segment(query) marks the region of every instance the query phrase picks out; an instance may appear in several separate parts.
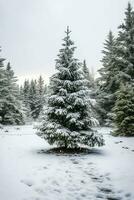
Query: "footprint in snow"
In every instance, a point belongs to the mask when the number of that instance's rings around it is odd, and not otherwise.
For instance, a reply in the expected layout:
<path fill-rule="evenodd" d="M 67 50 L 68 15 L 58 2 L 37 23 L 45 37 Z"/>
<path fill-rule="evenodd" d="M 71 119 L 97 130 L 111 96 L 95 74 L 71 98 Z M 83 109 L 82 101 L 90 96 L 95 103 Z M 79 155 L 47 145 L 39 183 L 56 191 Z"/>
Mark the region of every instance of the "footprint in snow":
<path fill-rule="evenodd" d="M 115 144 L 118 144 L 124 142 L 122 141 L 119 141 L 115 142 Z"/>
<path fill-rule="evenodd" d="M 43 169 L 48 169 L 48 167 L 44 166 Z"/>
<path fill-rule="evenodd" d="M 95 176 L 92 176 L 91 179 L 95 182 L 102 183 L 103 181 L 104 180 L 100 178 Z"/>
<path fill-rule="evenodd" d="M 81 196 L 81 197 L 86 198 L 86 194 L 82 193 Z"/>
<path fill-rule="evenodd" d="M 85 170 L 84 173 L 87 175 L 91 176 L 94 175 L 90 172 Z"/>
<path fill-rule="evenodd" d="M 106 197 L 107 199 L 108 200 L 121 200 L 122 198 L 115 195 L 110 196 L 110 195 Z"/>
<path fill-rule="evenodd" d="M 85 184 L 87 183 L 83 180 L 81 180 L 82 185 L 83 184 Z"/>
<path fill-rule="evenodd" d="M 97 200 L 98 199 L 103 199 L 101 200 L 105 199 L 105 195 L 104 194 L 100 194 L 100 193 L 96 195 Z"/>
<path fill-rule="evenodd" d="M 128 147 L 122 146 L 124 147 L 121 148 L 128 150 L 130 148 Z"/>
<path fill-rule="evenodd" d="M 55 192 L 60 193 L 62 192 L 58 189 L 54 189 Z"/>
<path fill-rule="evenodd" d="M 79 162 L 72 158 L 69 160 L 71 160 L 73 164 L 79 164 Z"/>
<path fill-rule="evenodd" d="M 97 199 L 101 199 L 112 200 L 120 200 L 123 199 L 119 196 L 115 195 L 113 189 L 110 187 L 111 188 L 107 187 L 101 187 L 103 188 L 99 188 L 99 192 L 96 196 Z"/>
<path fill-rule="evenodd" d="M 100 191 L 104 193 L 113 193 L 112 188 L 103 187 L 98 189 L 100 190 Z"/>
<path fill-rule="evenodd" d="M 100 176 L 104 181 L 104 179 L 108 181 L 111 181 L 110 174 L 111 173 L 107 173 L 103 175 L 100 175 Z"/>
<path fill-rule="evenodd" d="M 34 185 L 34 182 L 32 180 L 28 179 L 25 179 L 21 180 L 21 182 L 30 187 Z"/>

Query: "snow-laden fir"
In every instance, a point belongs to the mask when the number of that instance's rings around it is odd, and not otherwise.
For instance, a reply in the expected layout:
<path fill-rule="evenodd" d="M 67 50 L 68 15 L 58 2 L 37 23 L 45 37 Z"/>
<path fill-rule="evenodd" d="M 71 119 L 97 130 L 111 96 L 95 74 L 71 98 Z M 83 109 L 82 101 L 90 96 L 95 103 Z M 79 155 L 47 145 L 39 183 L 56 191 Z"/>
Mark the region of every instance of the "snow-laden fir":
<path fill-rule="evenodd" d="M 10 63 L 8 63 L 6 68 L 5 69 L 3 61 L 6 60 L 1 58 L 0 61 L 0 123 L 3 124 L 23 124 L 24 122 L 24 118 L 22 109 L 22 105 L 19 99 L 19 89 L 17 84 L 17 80 L 14 74 L 14 72 L 11 68 Z"/>
<path fill-rule="evenodd" d="M 58 57 L 56 60 L 56 68 L 57 72 L 51 77 L 50 84 L 50 94 L 48 98 L 48 104 L 47 108 L 45 112 L 44 120 L 37 134 L 43 138 L 48 141 L 49 144 L 56 144 L 58 147 L 73 148 L 79 147 L 81 145 L 86 145 L 92 147 L 96 145 L 100 146 L 103 145 L 103 138 L 101 134 L 99 134 L 91 128 L 96 121 L 92 115 L 92 110 L 91 104 L 87 98 L 90 91 L 87 85 L 88 81 L 85 77 L 82 68 L 82 64 L 74 57 L 74 53 L 75 49 L 74 43 L 70 38 L 70 31 L 68 27 L 65 33 L 66 35 L 63 41 L 62 47 L 59 52 Z"/>
<path fill-rule="evenodd" d="M 134 86 L 134 12 L 131 4 L 129 2 L 126 10 L 125 13 L 125 18 L 123 22 L 118 28 L 118 33 L 117 37 L 114 37 L 112 32 L 110 31 L 106 40 L 104 44 L 104 50 L 102 51 L 103 55 L 102 62 L 102 67 L 99 71 L 100 75 L 99 79 L 98 100 L 98 105 L 99 103 L 98 109 L 99 107 L 98 112 L 100 115 L 100 119 L 101 124 L 104 124 L 111 125 L 111 122 L 113 122 L 114 115 L 113 114 L 113 108 L 115 104 L 117 98 L 117 94 L 120 90 L 123 83 L 126 87 L 126 85 L 130 84 L 133 88 Z"/>
<path fill-rule="evenodd" d="M 114 107 L 113 110 L 115 114 L 114 119 L 114 121 L 117 126 L 117 130 L 115 132 L 114 130 L 114 135 L 127 136 L 134 136 L 134 88 L 130 85 L 121 85 L 121 87 L 117 94 L 117 99 Z"/>

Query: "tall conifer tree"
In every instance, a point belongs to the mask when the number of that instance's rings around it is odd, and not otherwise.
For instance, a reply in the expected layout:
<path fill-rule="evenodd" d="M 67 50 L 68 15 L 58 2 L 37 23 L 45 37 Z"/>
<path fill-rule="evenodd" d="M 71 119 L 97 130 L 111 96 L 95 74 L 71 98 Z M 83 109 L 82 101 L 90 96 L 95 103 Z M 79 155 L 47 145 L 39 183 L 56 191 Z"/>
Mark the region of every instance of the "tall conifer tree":
<path fill-rule="evenodd" d="M 82 145 L 86 145 L 90 146 L 99 145 L 99 146 L 103 144 L 103 140 L 102 136 L 93 131 L 91 127 L 93 120 L 88 108 L 89 104 L 86 101 L 86 97 L 88 90 L 86 84 L 86 80 L 85 80 L 83 71 L 81 69 L 81 65 L 78 61 L 74 56 L 75 47 L 73 42 L 70 38 L 70 31 L 67 27 L 66 35 L 63 41 L 62 47 L 59 52 L 58 57 L 56 60 L 56 66 L 57 72 L 51 78 L 50 84 L 51 92 L 48 101 L 48 105 L 44 121 L 43 122 L 38 133 L 38 135 L 47 140 L 51 144 L 55 144 L 58 146 L 67 148 L 72 147 L 72 148 L 77 147 L 82 144 Z"/>
<path fill-rule="evenodd" d="M 119 87 L 118 76 L 118 72 L 115 59 L 116 53 L 115 47 L 116 45 L 116 41 L 114 37 L 112 32 L 110 31 L 104 44 L 104 50 L 102 51 L 103 55 L 102 62 L 102 67 L 99 71 L 100 75 L 101 75 L 98 79 L 98 83 L 99 83 L 97 99 L 98 105 L 98 111 L 101 117 L 102 123 L 109 123 L 110 119 L 110 115 L 116 99 L 116 92 Z"/>
<path fill-rule="evenodd" d="M 42 115 L 43 111 L 43 107 L 45 103 L 45 92 L 44 81 L 42 77 L 43 76 L 40 76 L 37 83 L 37 89 L 38 97 L 37 95 L 38 100 L 37 105 L 37 116 L 40 117 L 38 116 Z"/>
<path fill-rule="evenodd" d="M 16 82 L 17 82 L 17 80 L 11 67 L 9 62 L 7 65 L 6 71 L 5 69 L 6 90 L 4 90 L 3 96 L 4 98 L 2 103 L 1 118 L 1 123 L 6 124 L 23 124 L 24 122 L 23 118 L 23 114 L 21 104 L 19 98 L 19 88 Z"/>
<path fill-rule="evenodd" d="M 119 26 L 119 31 L 117 39 L 116 54 L 116 66 L 117 64 L 119 74 L 118 75 L 118 81 L 120 82 L 129 83 L 131 82 L 134 86 L 134 12 L 132 7 L 130 3 L 128 3 L 127 9 L 126 9 L 124 22 Z"/>
<path fill-rule="evenodd" d="M 117 128 L 115 132 L 114 131 L 114 135 L 127 136 L 134 136 L 134 88 L 129 84 L 123 85 L 125 84 L 121 84 L 120 90 L 117 93 L 117 99 L 114 107 L 113 110 L 115 114 L 114 122 L 115 122 Z"/>
<path fill-rule="evenodd" d="M 4 96 L 6 89 L 6 81 L 5 74 L 4 63 L 3 63 L 5 59 L 4 58 L 0 58 L 0 123 L 2 120 L 2 110 L 3 106 Z M 0 50 L 1 52 L 1 48 Z"/>
<path fill-rule="evenodd" d="M 91 89 L 95 88 L 94 87 L 94 79 L 92 75 L 91 74 L 91 73 L 88 68 L 86 63 L 86 59 L 85 61 L 84 59 L 82 67 L 83 69 L 85 79 L 89 80 L 88 81 L 87 86 Z"/>

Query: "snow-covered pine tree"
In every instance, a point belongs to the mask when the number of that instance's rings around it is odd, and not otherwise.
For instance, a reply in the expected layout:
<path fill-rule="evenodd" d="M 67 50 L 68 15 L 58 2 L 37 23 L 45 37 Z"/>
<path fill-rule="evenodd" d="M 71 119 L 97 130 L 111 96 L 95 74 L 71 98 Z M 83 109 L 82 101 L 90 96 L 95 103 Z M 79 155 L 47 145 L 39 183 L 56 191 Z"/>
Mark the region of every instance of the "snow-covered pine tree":
<path fill-rule="evenodd" d="M 4 58 L 0 58 L 0 124 L 2 120 L 2 109 L 3 105 L 4 95 L 6 88 L 6 84 L 5 73 L 4 64 L 3 63 L 5 59 Z M 0 50 L 1 52 L 1 48 Z"/>
<path fill-rule="evenodd" d="M 102 51 L 103 55 L 102 62 L 102 68 L 99 70 L 100 76 L 97 81 L 98 83 L 97 99 L 98 105 L 98 112 L 100 115 L 100 120 L 102 124 L 110 124 L 111 121 L 112 109 L 114 105 L 116 98 L 116 97 L 115 93 L 119 87 L 118 78 L 117 80 L 118 71 L 116 65 L 115 57 L 116 53 L 115 47 L 116 45 L 116 41 L 114 37 L 112 32 L 110 31 L 104 44 L 104 50 Z"/>
<path fill-rule="evenodd" d="M 115 116 L 114 120 L 117 127 L 117 129 L 113 134 L 117 136 L 117 135 L 124 136 L 134 136 L 134 88 L 129 84 L 123 85 L 125 84 L 121 84 L 120 90 L 117 93 L 117 101 L 116 99 L 115 107 L 113 109 Z"/>
<path fill-rule="evenodd" d="M 25 105 L 29 110 L 29 99 L 30 85 L 29 80 L 25 80 L 24 82 L 23 91 L 23 100 Z"/>
<path fill-rule="evenodd" d="M 19 97 L 22 102 L 24 99 L 23 86 L 21 86 L 23 85 L 19 86 Z"/>
<path fill-rule="evenodd" d="M 93 89 L 94 87 L 94 80 L 93 76 L 89 70 L 86 63 L 86 59 L 85 61 L 84 59 L 83 64 L 82 66 L 85 78 L 86 79 L 88 80 L 87 85 L 89 89 Z"/>
<path fill-rule="evenodd" d="M 99 146 L 103 145 L 103 136 L 92 130 L 91 125 L 92 127 L 92 117 L 88 111 L 90 109 L 86 108 L 90 105 L 86 101 L 85 97 L 87 93 L 88 89 L 85 85 L 86 81 L 84 77 L 83 71 L 81 70 L 81 66 L 77 59 L 74 58 L 74 53 L 75 49 L 73 41 L 70 38 L 70 31 L 68 27 L 67 28 L 66 35 L 63 41 L 62 47 L 59 52 L 58 57 L 56 60 L 56 68 L 58 72 L 54 74 L 51 78 L 50 85 L 51 89 L 51 93 L 48 100 L 48 106 L 44 120 L 37 134 L 43 138 L 48 141 L 49 144 L 55 144 L 59 147 L 70 148 L 75 148 L 81 145 L 86 145 L 91 147 L 95 145 Z"/>
<path fill-rule="evenodd" d="M 42 97 L 43 96 L 45 91 L 44 90 L 44 81 L 41 75 L 39 77 L 37 86 L 39 95 Z"/>
<path fill-rule="evenodd" d="M 23 105 L 23 109 L 25 114 L 25 121 L 27 122 L 32 121 L 31 111 L 30 104 L 30 96 L 29 98 L 30 94 L 30 84 L 29 80 L 25 80 L 23 86 L 22 85 L 22 90 L 20 90 L 20 93 L 22 94 L 20 94 L 22 98 Z"/>
<path fill-rule="evenodd" d="M 96 102 L 96 88 L 94 78 L 92 74 L 90 72 L 87 66 L 86 61 L 85 59 L 83 62 L 82 69 L 84 73 L 84 77 L 86 81 L 87 79 L 87 83 L 86 86 L 88 87 L 89 91 L 87 95 L 86 94 L 87 101 L 92 108 L 92 114 L 95 118 L 99 118 L 98 115 L 96 108 L 97 103 Z M 99 121 L 96 121 L 96 125 L 99 125 Z"/>
<path fill-rule="evenodd" d="M 42 116 L 43 111 L 43 107 L 45 102 L 45 90 L 44 81 L 42 77 L 43 76 L 40 76 L 37 83 L 37 99 L 38 97 L 36 111 L 37 115 L 37 119 L 41 114 Z"/>
<path fill-rule="evenodd" d="M 9 62 L 5 71 L 5 75 L 6 85 L 5 84 L 6 90 L 4 90 L 3 95 L 4 98 L 3 98 L 1 114 L 1 123 L 4 124 L 17 124 L 19 125 L 24 123 L 23 118 L 23 114 L 20 101 L 19 98 L 19 88 L 16 82 L 17 82 L 17 80 L 11 67 Z"/>
<path fill-rule="evenodd" d="M 117 97 L 116 103 L 114 109 L 113 108 L 115 115 L 115 122 L 117 126 L 117 129 L 114 134 L 116 135 L 133 136 L 133 132 L 134 126 L 133 121 L 134 123 L 134 97 L 133 99 L 134 93 L 134 12 L 132 7 L 130 3 L 128 3 L 127 9 L 126 9 L 124 22 L 119 26 L 119 31 L 117 39 L 116 52 L 115 61 L 116 59 L 116 66 L 118 70 L 118 74 L 117 79 L 118 83 L 122 83 L 122 84 L 121 88 L 118 88 Z"/>
<path fill-rule="evenodd" d="M 127 9 L 126 9 L 124 22 L 119 26 L 119 31 L 117 39 L 116 54 L 116 65 L 118 68 L 118 81 L 119 83 L 123 82 L 126 83 L 130 83 L 134 85 L 134 12 L 132 7 L 130 3 L 128 3 Z"/>
<path fill-rule="evenodd" d="M 31 115 L 33 119 L 37 119 L 38 117 L 38 113 L 39 115 L 38 110 L 38 96 L 37 85 L 37 81 L 35 80 L 31 80 L 29 94 L 29 104 L 31 111 Z"/>

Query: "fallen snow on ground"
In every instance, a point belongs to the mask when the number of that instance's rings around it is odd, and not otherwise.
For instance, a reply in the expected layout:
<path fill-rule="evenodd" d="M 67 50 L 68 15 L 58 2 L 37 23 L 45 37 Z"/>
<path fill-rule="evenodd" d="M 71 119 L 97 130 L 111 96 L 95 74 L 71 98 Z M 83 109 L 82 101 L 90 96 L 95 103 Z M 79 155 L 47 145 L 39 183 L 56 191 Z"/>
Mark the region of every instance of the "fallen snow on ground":
<path fill-rule="evenodd" d="M 5 127 L 0 130 L 0 199 L 3 200 L 73 200 L 100 200 L 98 199 L 107 200 L 133 200 L 134 198 L 134 138 L 113 137 L 109 135 L 110 129 L 108 128 L 100 128 L 99 132 L 103 133 L 106 145 L 100 148 L 93 148 L 90 154 L 64 154 L 48 153 L 45 151 L 51 147 L 42 139 L 35 135 L 35 130 L 32 125 L 28 126 L 12 127 Z"/>

